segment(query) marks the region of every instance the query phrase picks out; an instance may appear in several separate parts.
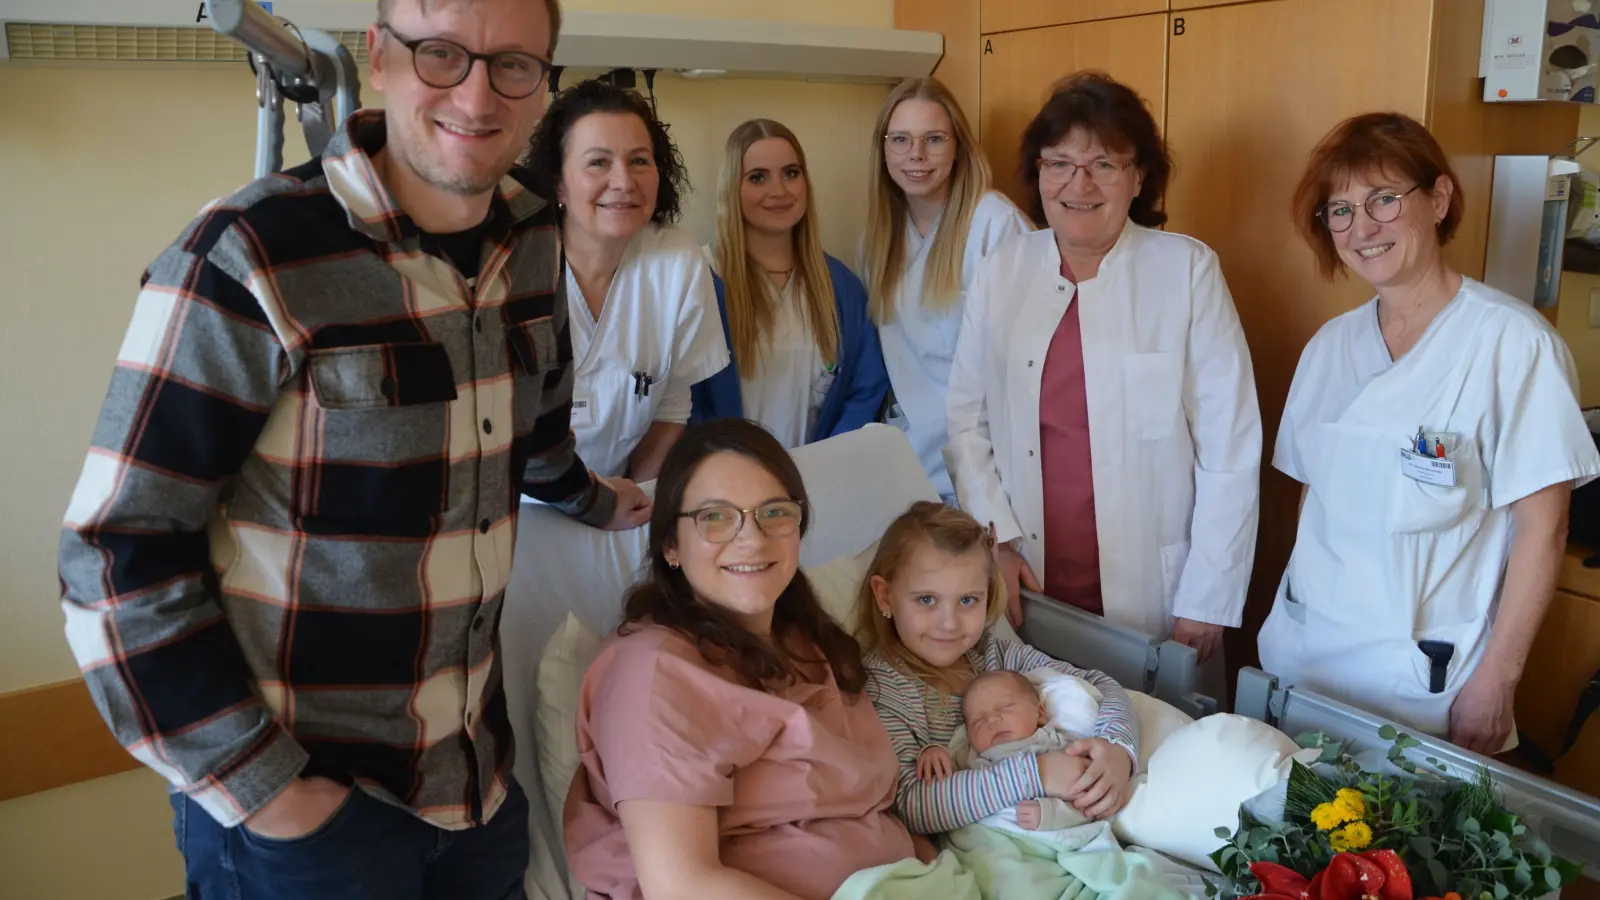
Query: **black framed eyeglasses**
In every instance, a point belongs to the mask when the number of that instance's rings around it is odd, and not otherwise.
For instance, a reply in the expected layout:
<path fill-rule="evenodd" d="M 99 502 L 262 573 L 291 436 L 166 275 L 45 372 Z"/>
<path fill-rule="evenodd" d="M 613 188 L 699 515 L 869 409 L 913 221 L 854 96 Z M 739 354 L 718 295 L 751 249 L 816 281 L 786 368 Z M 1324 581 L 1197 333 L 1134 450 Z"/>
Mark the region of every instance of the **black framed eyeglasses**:
<path fill-rule="evenodd" d="M 753 515 L 753 519 L 763 534 L 770 538 L 782 538 L 791 536 L 798 532 L 803 518 L 803 505 L 798 501 L 781 500 L 769 502 L 753 509 L 740 509 L 727 505 L 711 505 L 696 510 L 680 513 L 678 517 L 692 519 L 700 536 L 709 543 L 730 543 L 740 533 L 748 515 Z"/>
<path fill-rule="evenodd" d="M 484 60 L 492 89 L 504 98 L 515 100 L 525 99 L 537 91 L 544 82 L 552 66 L 550 62 L 532 54 L 518 51 L 504 51 L 488 54 L 480 54 L 452 41 L 440 38 L 411 39 L 400 34 L 386 23 L 379 25 L 411 52 L 416 73 L 423 83 L 438 89 L 453 88 L 466 80 L 475 62 Z"/>
<path fill-rule="evenodd" d="M 1370 195 L 1360 204 L 1369 218 L 1378 223 L 1387 223 L 1395 221 L 1402 211 L 1402 199 L 1422 186 L 1420 182 L 1403 192 L 1395 192 L 1391 190 L 1381 190 Z M 1326 204 L 1316 215 L 1330 232 L 1339 233 L 1349 230 L 1355 219 L 1355 205 L 1343 202 Z"/>

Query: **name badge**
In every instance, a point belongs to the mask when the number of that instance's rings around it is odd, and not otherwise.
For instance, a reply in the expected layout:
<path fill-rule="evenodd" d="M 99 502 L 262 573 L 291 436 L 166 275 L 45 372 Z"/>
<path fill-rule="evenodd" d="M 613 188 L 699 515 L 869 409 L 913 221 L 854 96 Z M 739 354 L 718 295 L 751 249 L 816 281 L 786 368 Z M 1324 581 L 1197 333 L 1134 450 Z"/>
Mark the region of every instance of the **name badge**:
<path fill-rule="evenodd" d="M 575 395 L 572 401 L 570 427 L 577 428 L 591 427 L 595 421 L 592 399 L 588 396 L 579 396 Z"/>
<path fill-rule="evenodd" d="M 1455 463 L 1453 460 L 1424 456 L 1412 450 L 1401 449 L 1401 472 L 1407 477 L 1419 482 L 1441 487 L 1457 487 Z"/>

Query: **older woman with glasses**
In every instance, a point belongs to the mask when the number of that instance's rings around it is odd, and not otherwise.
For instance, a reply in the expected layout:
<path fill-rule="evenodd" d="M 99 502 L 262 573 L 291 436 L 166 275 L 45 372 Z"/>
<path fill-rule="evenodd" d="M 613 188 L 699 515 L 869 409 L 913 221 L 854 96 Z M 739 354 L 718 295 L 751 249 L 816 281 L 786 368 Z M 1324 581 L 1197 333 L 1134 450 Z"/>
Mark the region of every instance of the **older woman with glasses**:
<path fill-rule="evenodd" d="M 1241 327 L 1215 253 L 1193 238 L 1155 230 L 1166 218 L 1160 207 L 1172 166 L 1151 114 L 1135 92 L 1098 72 L 1073 75 L 1060 86 L 1025 131 L 1019 163 L 1034 215 L 1050 227 L 1009 239 L 984 259 L 969 297 L 950 380 L 948 462 L 962 507 L 998 531 L 1014 603 L 1019 583 L 1037 582 L 1054 599 L 1159 636 L 1171 635 L 1210 659 L 1219 647 L 1223 628 L 1239 626 L 1255 548 L 1261 439 L 1253 371 Z"/>
<path fill-rule="evenodd" d="M 1482 753 L 1498 752 L 1513 742 L 1513 695 L 1554 586 L 1564 549 L 1570 489 L 1600 474 L 1600 458 L 1579 410 L 1573 359 L 1559 336 L 1530 305 L 1460 274 L 1442 253 L 1462 218 L 1463 198 L 1446 154 L 1421 124 L 1396 113 L 1375 113 L 1354 117 L 1335 128 L 1314 151 L 1294 199 L 1293 216 L 1326 278 L 1348 270 L 1374 287 L 1376 298 L 1322 326 L 1302 354 L 1278 434 L 1274 466 L 1305 485 L 1294 552 L 1258 644 L 1263 667 L 1281 677 Z"/>

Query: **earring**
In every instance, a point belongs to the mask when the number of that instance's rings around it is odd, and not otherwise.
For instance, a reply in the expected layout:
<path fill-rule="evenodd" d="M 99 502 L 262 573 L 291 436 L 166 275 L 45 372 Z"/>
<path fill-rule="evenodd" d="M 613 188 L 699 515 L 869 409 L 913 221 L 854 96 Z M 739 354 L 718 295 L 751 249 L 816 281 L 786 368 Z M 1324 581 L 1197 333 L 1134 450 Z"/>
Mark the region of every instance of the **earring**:
<path fill-rule="evenodd" d="M 883 611 L 882 616 L 887 619 L 892 618 L 892 614 L 888 611 Z"/>
<path fill-rule="evenodd" d="M 667 563 L 671 569 L 676 570 L 679 568 L 679 563 L 676 559 L 668 558 Z"/>

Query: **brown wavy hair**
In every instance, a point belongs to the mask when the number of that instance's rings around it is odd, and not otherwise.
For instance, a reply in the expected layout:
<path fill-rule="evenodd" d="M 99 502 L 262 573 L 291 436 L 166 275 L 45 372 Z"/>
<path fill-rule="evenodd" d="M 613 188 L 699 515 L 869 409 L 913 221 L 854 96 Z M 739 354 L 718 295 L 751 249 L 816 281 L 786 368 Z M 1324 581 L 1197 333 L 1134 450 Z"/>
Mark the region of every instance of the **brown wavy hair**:
<path fill-rule="evenodd" d="M 668 565 L 665 552 L 675 546 L 687 486 L 706 459 L 720 453 L 735 453 L 763 467 L 779 481 L 789 498 L 802 504 L 801 536 L 810 528 L 811 516 L 806 491 L 798 468 L 782 445 L 760 425 L 745 419 L 721 419 L 690 426 L 669 452 L 659 475 L 650 528 L 648 568 L 642 581 L 629 590 L 624 601 L 624 635 L 638 625 L 648 623 L 670 628 L 695 643 L 708 660 L 731 668 L 744 685 L 759 690 L 804 679 L 791 661 L 796 657 L 785 649 L 800 643 L 820 649 L 823 659 L 802 659 L 806 662 L 826 662 L 842 692 L 860 694 L 866 680 L 860 645 L 823 610 L 805 574 L 799 570 L 775 602 L 770 639 L 750 632 L 728 611 L 699 599 L 684 572 Z"/>
<path fill-rule="evenodd" d="M 1063 141 L 1075 127 L 1083 129 L 1109 151 L 1133 153 L 1135 166 L 1143 173 L 1142 189 L 1131 203 L 1128 216 L 1135 224 L 1157 229 L 1168 220 L 1163 208 L 1165 192 L 1173 173 L 1173 163 L 1158 126 L 1145 100 L 1132 89 L 1096 69 L 1071 74 L 1056 85 L 1050 98 L 1026 128 L 1019 148 L 1017 178 L 1026 195 L 1027 211 L 1036 222 L 1044 222 L 1044 205 L 1039 193 L 1038 161 L 1043 149 Z"/>

